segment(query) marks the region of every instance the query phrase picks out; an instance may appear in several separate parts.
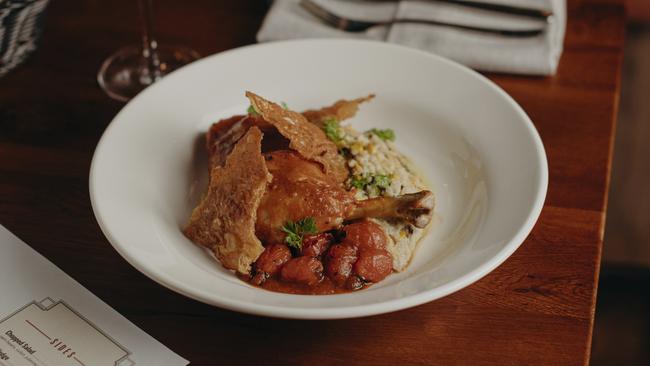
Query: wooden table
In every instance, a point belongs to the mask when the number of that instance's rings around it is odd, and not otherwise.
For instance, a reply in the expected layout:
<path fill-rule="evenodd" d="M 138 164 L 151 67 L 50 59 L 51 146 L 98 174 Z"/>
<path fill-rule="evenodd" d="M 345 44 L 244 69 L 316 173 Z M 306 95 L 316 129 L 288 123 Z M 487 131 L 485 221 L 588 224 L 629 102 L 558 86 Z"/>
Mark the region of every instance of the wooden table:
<path fill-rule="evenodd" d="M 333 321 L 300 321 L 263 318 L 217 309 L 180 296 L 152 282 L 126 263 L 112 248 L 96 224 L 89 201 L 88 174 L 93 150 L 103 131 L 123 104 L 108 99 L 98 87 L 94 76 L 103 59 L 123 45 L 138 42 L 137 10 L 133 1 L 53 1 L 48 11 L 42 47 L 26 64 L 0 80 L 0 222 L 126 317 L 196 365 L 308 364 L 313 365 L 358 364 L 575 365 L 588 363 L 610 170 L 624 35 L 624 11 L 619 1 L 570 1 L 569 20 L 564 53 L 557 76 L 548 78 L 488 75 L 516 99 L 534 120 L 548 152 L 550 182 L 546 204 L 534 231 L 514 255 L 483 280 L 448 297 L 409 310 L 361 319 Z M 157 1 L 156 17 L 160 40 L 190 45 L 204 55 L 251 43 L 266 10 L 262 1 L 203 0 L 191 2 Z"/>

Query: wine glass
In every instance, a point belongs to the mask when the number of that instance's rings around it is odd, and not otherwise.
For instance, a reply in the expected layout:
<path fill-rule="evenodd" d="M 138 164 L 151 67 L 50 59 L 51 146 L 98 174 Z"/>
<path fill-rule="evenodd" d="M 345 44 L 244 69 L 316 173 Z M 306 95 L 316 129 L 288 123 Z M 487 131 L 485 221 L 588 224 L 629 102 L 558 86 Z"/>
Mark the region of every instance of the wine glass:
<path fill-rule="evenodd" d="M 99 85 L 111 98 L 121 101 L 127 101 L 144 89 L 170 72 L 199 58 L 198 53 L 186 47 L 162 45 L 158 45 L 153 33 L 152 0 L 138 0 L 139 9 L 142 20 L 142 46 L 128 46 L 119 50 L 104 61 L 98 73 L 97 78 Z"/>

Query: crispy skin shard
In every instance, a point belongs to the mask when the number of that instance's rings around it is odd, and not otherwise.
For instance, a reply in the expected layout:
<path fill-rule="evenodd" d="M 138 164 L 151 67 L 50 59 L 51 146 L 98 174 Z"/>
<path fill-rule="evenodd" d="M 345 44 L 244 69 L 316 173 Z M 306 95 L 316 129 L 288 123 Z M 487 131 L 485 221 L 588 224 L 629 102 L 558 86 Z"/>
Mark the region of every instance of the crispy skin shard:
<path fill-rule="evenodd" d="M 186 236 L 194 242 L 212 250 L 223 266 L 243 274 L 248 274 L 252 264 L 265 249 L 255 234 L 256 212 L 267 185 L 272 178 L 267 169 L 261 150 L 262 133 L 258 127 L 251 127 L 236 144 L 222 166 L 213 167 L 207 192 L 200 203 L 193 211 L 187 226 L 183 231 Z"/>
<path fill-rule="evenodd" d="M 245 92 L 254 108 L 262 117 L 265 121 L 271 124 L 285 137 L 290 141 L 289 147 L 297 152 L 305 158 L 309 160 L 314 161 L 322 165 L 325 173 L 331 176 L 335 182 L 342 183 L 347 179 L 349 173 L 345 165 L 345 160 L 338 154 L 338 150 L 336 146 L 325 134 L 319 127 L 309 122 L 302 114 L 289 110 L 284 109 L 279 105 L 269 101 L 251 92 Z"/>
<path fill-rule="evenodd" d="M 329 118 L 334 118 L 339 121 L 342 121 L 354 117 L 358 111 L 360 104 L 371 100 L 375 97 L 374 93 L 370 95 L 352 100 L 339 100 L 332 105 L 315 110 L 307 110 L 301 113 L 310 122 L 322 128 L 325 120 Z"/>
<path fill-rule="evenodd" d="M 246 133 L 253 125 L 260 128 L 264 134 L 265 139 L 268 138 L 268 133 L 275 128 L 263 120 L 264 119 L 248 115 L 237 115 L 232 117 L 218 121 L 212 125 L 206 134 L 206 145 L 208 153 L 210 170 L 218 166 L 223 166 L 227 157 L 232 151 L 235 145 Z"/>
<path fill-rule="evenodd" d="M 212 125 L 206 135 L 206 144 L 209 160 L 209 167 L 210 171 L 214 168 L 223 165 L 227 157 L 232 151 L 237 141 L 243 137 L 251 125 L 244 123 L 244 115 L 237 115 L 232 117 L 218 121 Z"/>

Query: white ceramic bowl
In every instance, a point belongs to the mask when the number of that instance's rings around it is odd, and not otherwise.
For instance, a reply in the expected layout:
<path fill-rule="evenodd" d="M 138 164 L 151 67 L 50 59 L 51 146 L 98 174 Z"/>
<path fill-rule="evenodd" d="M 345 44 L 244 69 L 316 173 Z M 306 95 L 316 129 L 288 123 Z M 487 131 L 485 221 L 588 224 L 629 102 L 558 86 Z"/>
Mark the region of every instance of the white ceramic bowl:
<path fill-rule="evenodd" d="M 427 53 L 388 44 L 353 40 L 304 40 L 249 46 L 211 56 L 178 70 L 138 95 L 114 118 L 97 147 L 90 172 L 90 194 L 95 215 L 108 240 L 127 261 L 155 281 L 186 296 L 224 308 L 261 315 L 294 318 L 343 318 L 385 313 L 421 304 L 457 291 L 486 275 L 512 254 L 530 232 L 542 208 L 547 188 L 547 163 L 542 143 L 528 116 L 504 91 L 476 72 L 448 60 Z M 376 92 L 378 98 L 364 106 L 352 122 L 360 131 L 373 127 L 395 129 L 398 147 L 413 160 L 429 181 L 437 199 L 436 216 L 429 234 L 423 239 L 408 269 L 364 290 L 348 294 L 321 296 L 291 295 L 271 292 L 247 285 L 182 235 L 180 230 L 205 187 L 207 167 L 202 135 L 214 120 L 246 111 L 245 90 L 251 90 L 271 100 L 286 101 L 293 110 L 322 106 L 341 98 L 352 98 Z"/>

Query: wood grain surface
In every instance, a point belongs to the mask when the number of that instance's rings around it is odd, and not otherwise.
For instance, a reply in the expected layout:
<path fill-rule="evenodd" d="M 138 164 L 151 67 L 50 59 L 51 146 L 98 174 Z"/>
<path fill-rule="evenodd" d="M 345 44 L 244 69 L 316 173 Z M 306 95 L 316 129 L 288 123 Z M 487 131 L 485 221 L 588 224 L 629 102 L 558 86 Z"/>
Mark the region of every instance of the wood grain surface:
<path fill-rule="evenodd" d="M 28 62 L 0 80 L 0 222 L 122 314 L 195 365 L 244 365 L 259 364 L 308 365 L 358 364 L 363 365 L 399 364 L 406 365 L 580 365 L 588 363 L 610 170 L 624 36 L 625 17 L 621 2 L 613 0 L 570 1 L 565 49 L 557 76 L 545 78 L 487 75 L 515 98 L 532 118 L 544 142 L 549 161 L 550 181 L 546 205 L 534 230 L 517 252 L 495 271 L 473 285 L 443 299 L 400 312 L 352 320 L 326 321 L 302 321 L 264 318 L 240 314 L 205 305 L 176 294 L 152 282 L 129 265 L 111 248 L 94 219 L 88 195 L 88 172 L 94 148 L 105 128 L 123 104 L 108 99 L 97 85 L 95 75 L 103 59 L 122 46 L 138 42 L 137 8 L 133 1 L 66 0 L 52 2 L 48 10 L 41 47 Z M 265 2 L 216 0 L 178 1 L 156 0 L 155 18 L 160 42 L 186 44 L 206 55 L 253 42 L 266 10 Z"/>

